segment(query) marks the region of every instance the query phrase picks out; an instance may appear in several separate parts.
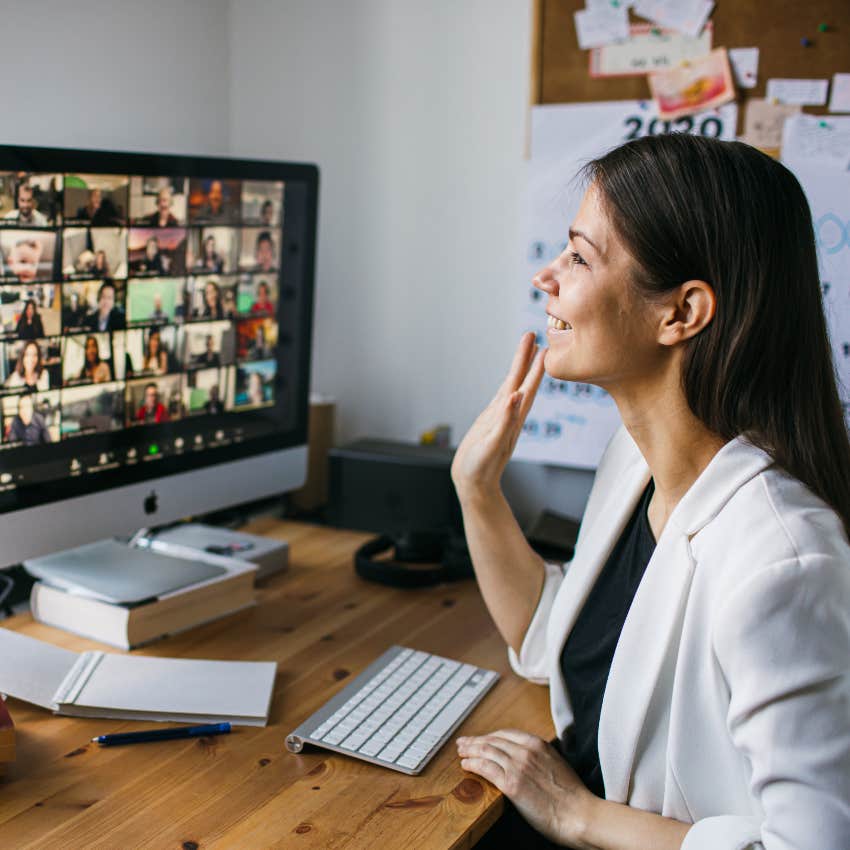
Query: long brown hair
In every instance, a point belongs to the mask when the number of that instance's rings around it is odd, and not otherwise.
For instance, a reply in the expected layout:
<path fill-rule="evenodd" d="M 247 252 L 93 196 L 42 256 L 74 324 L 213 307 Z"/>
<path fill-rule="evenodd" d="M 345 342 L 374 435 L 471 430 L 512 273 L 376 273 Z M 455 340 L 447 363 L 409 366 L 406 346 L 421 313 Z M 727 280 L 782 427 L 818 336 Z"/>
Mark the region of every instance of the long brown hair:
<path fill-rule="evenodd" d="M 690 409 L 710 429 L 728 441 L 741 434 L 770 454 L 776 463 L 807 486 L 837 512 L 850 536 L 850 444 L 839 395 L 823 307 L 811 213 L 801 185 L 788 169 L 749 145 L 681 134 L 670 134 L 633 140 L 586 164 L 582 174 L 599 190 L 604 209 L 635 263 L 635 286 L 648 297 L 668 291 L 690 279 L 707 281 L 716 293 L 716 313 L 710 324 L 687 344 L 683 365 L 683 386 Z"/>

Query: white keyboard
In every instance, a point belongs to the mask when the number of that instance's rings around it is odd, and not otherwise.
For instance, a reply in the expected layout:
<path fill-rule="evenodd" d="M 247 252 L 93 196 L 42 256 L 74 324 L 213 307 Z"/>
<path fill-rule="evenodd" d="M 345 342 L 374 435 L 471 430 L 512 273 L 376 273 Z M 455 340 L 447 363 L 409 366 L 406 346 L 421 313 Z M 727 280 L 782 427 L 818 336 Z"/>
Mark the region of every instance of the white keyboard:
<path fill-rule="evenodd" d="M 449 659 L 399 646 L 393 646 L 286 738 L 286 748 L 294 753 L 300 752 L 305 744 L 312 744 L 413 775 L 420 773 L 437 751 L 497 680 L 498 673 Z"/>

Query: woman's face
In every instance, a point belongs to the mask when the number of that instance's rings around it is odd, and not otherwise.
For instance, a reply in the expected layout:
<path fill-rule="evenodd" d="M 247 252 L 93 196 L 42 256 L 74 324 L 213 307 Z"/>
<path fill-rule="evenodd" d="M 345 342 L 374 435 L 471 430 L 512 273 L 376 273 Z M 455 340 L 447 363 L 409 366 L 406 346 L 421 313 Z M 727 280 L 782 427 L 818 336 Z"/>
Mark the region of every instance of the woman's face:
<path fill-rule="evenodd" d="M 205 298 L 207 305 L 214 308 L 218 302 L 218 291 L 214 284 L 210 283 L 207 283 L 205 289 Z"/>
<path fill-rule="evenodd" d="M 664 351 L 657 341 L 658 310 L 638 294 L 632 284 L 632 260 L 619 240 L 602 207 L 596 190 L 591 186 L 586 192 L 570 232 L 570 239 L 563 253 L 537 274 L 533 280 L 534 286 L 549 295 L 545 310 L 548 316 L 560 321 L 555 328 L 550 317 L 547 330 L 548 349 L 544 361 L 546 372 L 555 379 L 591 383 L 608 389 L 649 374 L 660 361 Z"/>
<path fill-rule="evenodd" d="M 35 372 L 38 362 L 39 351 L 35 344 L 29 343 L 25 348 L 23 354 L 23 363 L 25 374 L 31 375 Z"/>
<path fill-rule="evenodd" d="M 27 319 L 30 320 L 34 317 L 35 309 L 33 303 L 27 302 L 25 309 L 25 314 Z"/>
<path fill-rule="evenodd" d="M 148 259 L 152 259 L 155 258 L 158 252 L 158 244 L 157 240 L 152 238 L 147 241 L 146 246 L 146 254 Z"/>
<path fill-rule="evenodd" d="M 85 346 L 85 355 L 87 363 L 95 363 L 98 358 L 98 346 L 97 341 L 93 338 L 87 338 Z"/>
<path fill-rule="evenodd" d="M 209 258 L 213 258 L 215 254 L 216 244 L 214 237 L 210 236 L 205 240 L 204 245 L 204 249 L 205 257 Z"/>
<path fill-rule="evenodd" d="M 160 347 L 160 335 L 156 332 L 152 332 L 149 338 L 149 350 L 151 355 L 155 355 L 159 353 Z"/>

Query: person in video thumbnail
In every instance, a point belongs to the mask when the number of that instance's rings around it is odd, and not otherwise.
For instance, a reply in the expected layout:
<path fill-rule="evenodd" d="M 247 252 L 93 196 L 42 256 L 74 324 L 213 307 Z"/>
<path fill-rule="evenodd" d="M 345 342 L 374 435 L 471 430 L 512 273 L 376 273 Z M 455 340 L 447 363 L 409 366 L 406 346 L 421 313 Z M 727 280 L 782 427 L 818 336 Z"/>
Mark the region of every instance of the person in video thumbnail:
<path fill-rule="evenodd" d="M 152 213 L 144 218 L 143 221 L 146 225 L 157 227 L 172 227 L 177 225 L 177 218 L 171 213 L 172 201 L 172 189 L 169 187 L 162 187 L 157 194 L 157 209 Z"/>
<path fill-rule="evenodd" d="M 205 341 L 205 351 L 197 357 L 195 366 L 212 367 L 216 367 L 220 366 L 220 355 L 214 349 L 214 345 L 215 341 L 213 336 L 208 334 Z"/>
<path fill-rule="evenodd" d="M 157 236 L 151 236 L 146 242 L 144 259 L 139 264 L 139 271 L 162 275 L 167 273 L 170 259 L 161 252 Z"/>
<path fill-rule="evenodd" d="M 263 231 L 258 234 L 255 247 L 255 261 L 257 266 L 261 271 L 266 272 L 272 271 L 276 266 L 276 255 L 275 248 L 271 233 L 268 231 Z"/>
<path fill-rule="evenodd" d="M 218 273 L 223 272 L 224 261 L 221 255 L 217 252 L 216 245 L 216 240 L 214 235 L 208 235 L 204 240 L 202 246 L 201 256 L 196 264 L 201 270 Z"/>
<path fill-rule="evenodd" d="M 264 315 L 268 315 L 272 314 L 274 310 L 274 306 L 269 296 L 270 292 L 268 284 L 264 281 L 260 281 L 257 286 L 257 294 L 255 302 L 251 305 L 251 313 Z"/>
<path fill-rule="evenodd" d="M 160 293 L 154 293 L 153 298 L 153 310 L 150 317 L 151 321 L 166 321 L 168 317 L 167 313 L 163 310 L 162 297 Z"/>
<path fill-rule="evenodd" d="M 142 370 L 146 372 L 151 372 L 158 375 L 166 374 L 167 368 L 167 354 L 162 345 L 160 331 L 157 329 L 151 329 L 149 335 L 142 363 Z"/>
<path fill-rule="evenodd" d="M 267 359 L 271 357 L 271 350 L 266 341 L 265 330 L 263 324 L 258 324 L 255 329 L 255 335 L 248 347 L 248 357 L 253 360 Z"/>
<path fill-rule="evenodd" d="M 101 360 L 99 350 L 97 339 L 93 336 L 87 336 L 85 343 L 85 361 L 78 377 L 81 380 L 88 380 L 94 383 L 105 383 L 111 380 L 111 372 L 109 364 L 105 361 Z"/>
<path fill-rule="evenodd" d="M 267 200 L 262 203 L 260 214 L 261 222 L 264 226 L 269 226 L 273 224 L 274 216 L 274 208 L 271 200 Z"/>
<path fill-rule="evenodd" d="M 94 277 L 105 277 L 109 275 L 109 265 L 105 250 L 100 249 L 95 252 L 94 263 L 91 272 Z"/>
<path fill-rule="evenodd" d="M 220 287 L 217 282 L 211 279 L 206 282 L 204 292 L 204 303 L 201 315 L 205 318 L 220 319 L 224 318 L 224 312 L 221 297 Z"/>
<path fill-rule="evenodd" d="M 210 387 L 208 400 L 205 402 L 204 407 L 205 413 L 210 414 L 220 414 L 224 412 L 224 405 L 220 398 L 220 390 L 217 384 Z"/>
<path fill-rule="evenodd" d="M 82 326 L 85 320 L 87 311 L 80 301 L 80 296 L 78 292 L 71 292 L 69 298 L 69 306 L 66 311 L 65 320 L 66 327 L 71 328 L 77 328 Z"/>
<path fill-rule="evenodd" d="M 169 421 L 169 416 L 166 408 L 160 400 L 158 386 L 152 382 L 145 386 L 144 400 L 136 414 L 136 421 L 143 423 L 160 423 Z"/>
<path fill-rule="evenodd" d="M 44 247 L 41 242 L 33 239 L 21 239 L 12 247 L 7 258 L 8 271 L 17 276 L 21 282 L 28 283 L 36 279 L 38 272 L 38 267 Z"/>
<path fill-rule="evenodd" d="M 86 327 L 90 330 L 104 332 L 124 329 L 126 324 L 124 312 L 116 304 L 116 287 L 111 281 L 104 281 L 98 291 L 98 303 L 97 310 L 86 319 Z"/>
<path fill-rule="evenodd" d="M 43 364 L 42 350 L 39 344 L 33 340 L 29 340 L 25 344 L 18 358 L 15 368 L 5 382 L 5 388 L 24 388 L 31 392 L 49 389 L 49 375 Z"/>
<path fill-rule="evenodd" d="M 32 187 L 27 182 L 22 182 L 17 187 L 16 195 L 17 201 L 17 209 L 11 211 L 4 216 L 5 221 L 14 221 L 23 226 L 44 227 L 48 225 L 48 219 L 43 213 L 37 210 Z"/>
<path fill-rule="evenodd" d="M 89 196 L 87 204 L 78 208 L 76 218 L 90 222 L 92 226 L 112 226 L 121 224 L 121 217 L 113 202 L 108 198 L 104 198 L 102 190 L 98 188 L 94 188 L 89 191 Z"/>
<path fill-rule="evenodd" d="M 16 328 L 16 334 L 19 339 L 37 339 L 45 336 L 43 323 L 35 302 L 33 299 L 28 299 L 25 303 L 24 309 L 18 321 Z"/>
<path fill-rule="evenodd" d="M 251 372 L 248 377 L 248 385 L 247 394 L 249 404 L 263 404 L 265 401 L 265 396 L 262 378 L 259 372 Z"/>
<path fill-rule="evenodd" d="M 52 442 L 48 429 L 43 416 L 35 411 L 33 396 L 27 393 L 19 397 L 18 411 L 12 420 L 7 437 L 7 442 L 21 442 L 28 446 L 45 444 Z"/>
<path fill-rule="evenodd" d="M 198 218 L 207 221 L 222 221 L 225 217 L 225 212 L 223 204 L 224 198 L 223 186 L 220 180 L 213 180 L 210 185 L 207 197 L 207 203 L 198 211 Z"/>

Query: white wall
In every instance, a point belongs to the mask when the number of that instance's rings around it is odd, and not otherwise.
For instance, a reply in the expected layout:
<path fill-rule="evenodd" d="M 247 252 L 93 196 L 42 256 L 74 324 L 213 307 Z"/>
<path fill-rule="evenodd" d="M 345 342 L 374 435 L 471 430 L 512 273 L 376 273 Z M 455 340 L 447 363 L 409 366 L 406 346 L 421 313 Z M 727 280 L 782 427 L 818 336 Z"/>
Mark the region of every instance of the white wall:
<path fill-rule="evenodd" d="M 313 388 L 338 397 L 339 441 L 363 435 L 411 440 L 432 423 L 449 422 L 457 441 L 501 381 L 517 338 L 516 310 L 527 283 L 518 276 L 518 225 L 530 43 L 530 0 L 149 0 L 117 3 L 109 0 L 7 0 L 3 4 L 1 143 L 302 159 L 319 163 L 322 173 Z M 577 516 L 583 508 L 590 476 L 526 464 L 512 464 L 507 479 L 508 495 L 523 518 L 545 506 Z"/>
<path fill-rule="evenodd" d="M 0 105 L 1 143 L 103 149 L 220 154 L 229 151 L 229 57 L 227 0 L 146 0 L 135 2 L 108 0 L 5 0 L 2 5 L 3 46 L 0 55 L 3 83 Z"/>
<path fill-rule="evenodd" d="M 366 435 L 411 440 L 432 423 L 449 422 L 457 441 L 491 396 L 507 368 L 518 335 L 517 310 L 528 283 L 520 278 L 518 235 L 530 44 L 530 0 L 290 0 L 284 3 L 261 0 L 232 0 L 230 7 L 231 67 L 231 143 L 234 154 L 317 161 L 322 173 L 313 388 L 338 398 L 338 440 Z M 545 506 L 574 516 L 582 512 L 591 476 L 516 462 L 509 471 L 506 490 L 523 520 Z"/>

